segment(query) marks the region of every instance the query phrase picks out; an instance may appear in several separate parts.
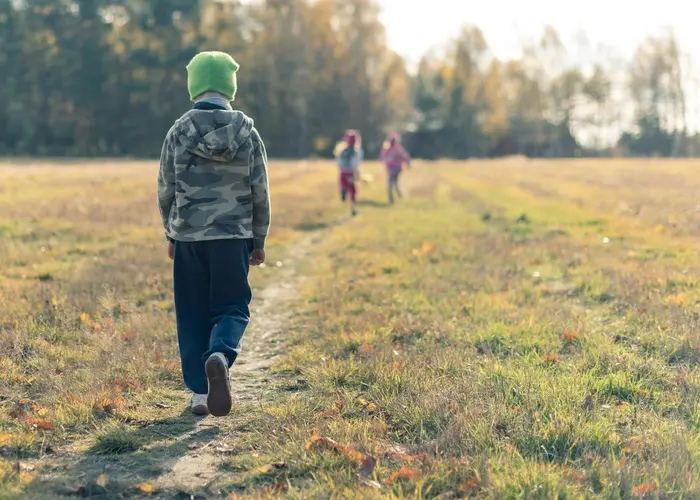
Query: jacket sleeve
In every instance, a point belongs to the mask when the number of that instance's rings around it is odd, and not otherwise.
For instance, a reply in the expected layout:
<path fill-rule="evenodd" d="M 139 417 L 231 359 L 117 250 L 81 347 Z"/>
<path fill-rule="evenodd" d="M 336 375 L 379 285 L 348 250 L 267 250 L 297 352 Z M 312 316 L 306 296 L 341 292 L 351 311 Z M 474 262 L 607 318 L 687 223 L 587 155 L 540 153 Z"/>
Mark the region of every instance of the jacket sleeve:
<path fill-rule="evenodd" d="M 162 148 L 160 160 L 160 165 L 158 177 L 158 203 L 163 226 L 166 232 L 166 238 L 172 242 L 171 238 L 167 235 L 169 218 L 175 198 L 176 186 L 175 181 L 174 148 L 172 142 L 172 135 L 169 131 L 167 135 Z"/>
<path fill-rule="evenodd" d="M 253 142 L 253 151 L 251 169 L 251 184 L 253 211 L 253 227 L 254 245 L 256 249 L 264 249 L 265 245 L 265 241 L 269 231 L 271 216 L 271 208 L 269 192 L 267 165 L 267 153 L 263 142 L 257 130 L 253 129 L 251 137 Z"/>

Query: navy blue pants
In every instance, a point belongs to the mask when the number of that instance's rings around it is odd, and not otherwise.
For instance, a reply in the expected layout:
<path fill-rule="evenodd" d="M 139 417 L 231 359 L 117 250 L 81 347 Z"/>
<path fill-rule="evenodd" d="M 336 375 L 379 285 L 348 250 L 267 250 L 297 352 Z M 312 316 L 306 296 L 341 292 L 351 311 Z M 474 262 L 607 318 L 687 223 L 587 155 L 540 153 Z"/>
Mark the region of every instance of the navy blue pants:
<path fill-rule="evenodd" d="M 198 394 L 206 394 L 208 390 L 204 364 L 210 354 L 217 352 L 225 354 L 230 368 L 240 352 L 241 340 L 250 320 L 249 306 L 252 298 L 252 291 L 248 280 L 249 260 L 253 247 L 253 240 L 225 239 L 193 242 L 175 242 L 174 263 L 174 296 L 179 347 L 184 383 L 189 389 Z"/>

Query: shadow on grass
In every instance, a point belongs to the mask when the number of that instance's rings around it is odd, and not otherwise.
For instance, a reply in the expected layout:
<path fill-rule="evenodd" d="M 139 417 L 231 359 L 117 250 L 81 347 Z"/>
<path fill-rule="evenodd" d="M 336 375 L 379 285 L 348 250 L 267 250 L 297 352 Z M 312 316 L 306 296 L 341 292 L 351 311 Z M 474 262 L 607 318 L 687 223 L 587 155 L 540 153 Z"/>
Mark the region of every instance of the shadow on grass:
<path fill-rule="evenodd" d="M 198 417 L 193 416 L 188 409 L 179 415 L 143 424 L 137 423 L 126 423 L 120 428 L 100 435 L 88 450 L 69 457 L 60 457 L 64 462 L 52 465 L 51 473 L 38 476 L 23 492 L 26 498 L 54 498 L 66 496 L 81 497 L 120 498 L 144 493 L 138 488 L 138 484 L 153 482 L 170 470 L 175 463 L 199 443 L 210 442 L 220 434 L 220 428 L 215 426 L 197 429 Z"/>
<path fill-rule="evenodd" d="M 332 226 L 332 222 L 326 221 L 318 221 L 314 222 L 304 222 L 293 227 L 295 230 L 305 232 L 310 232 L 323 230 L 331 226 Z"/>
<path fill-rule="evenodd" d="M 361 199 L 357 201 L 357 205 L 361 207 L 387 208 L 391 206 L 392 205 L 387 202 L 382 202 L 374 200 L 365 199 L 365 200 Z"/>

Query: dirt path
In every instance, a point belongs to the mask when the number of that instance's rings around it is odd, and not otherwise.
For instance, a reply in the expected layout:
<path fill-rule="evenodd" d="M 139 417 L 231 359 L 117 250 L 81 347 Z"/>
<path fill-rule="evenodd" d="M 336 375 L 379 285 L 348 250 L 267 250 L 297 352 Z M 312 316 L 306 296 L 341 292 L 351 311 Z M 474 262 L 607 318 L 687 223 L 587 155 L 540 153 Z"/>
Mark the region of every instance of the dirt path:
<path fill-rule="evenodd" d="M 23 462 L 22 467 L 29 468 L 36 478 L 25 492 L 26 498 L 41 499 L 73 496 L 111 498 L 123 498 L 142 493 L 138 488 L 139 483 L 153 489 L 149 498 L 207 499 L 218 498 L 214 481 L 226 479 L 221 467 L 235 445 L 238 429 L 249 421 L 256 405 L 265 403 L 286 381 L 270 373 L 270 367 L 283 350 L 287 326 L 294 310 L 291 304 L 303 278 L 299 269 L 326 232 L 328 228 L 307 234 L 289 250 L 282 260 L 269 262 L 266 266 L 275 268 L 274 280 L 255 294 L 251 324 L 244 338 L 241 357 L 231 373 L 235 409 L 229 417 L 218 419 L 212 417 L 198 418 L 191 415 L 182 389 L 170 390 L 169 411 L 161 418 L 126 423 L 119 439 L 133 440 L 142 444 L 136 453 L 95 454 L 93 449 L 94 437 L 74 441 L 69 446 L 39 460 Z M 344 218 L 333 225 L 344 223 Z"/>
<path fill-rule="evenodd" d="M 272 261 L 265 266 L 279 268 L 274 281 L 254 297 L 257 305 L 251 325 L 244 338 L 243 351 L 240 359 L 231 371 L 232 386 L 234 391 L 234 405 L 262 402 L 266 399 L 272 385 L 268 371 L 271 365 L 283 350 L 285 332 L 293 310 L 290 304 L 303 278 L 298 272 L 298 267 L 307 257 L 321 237 L 321 233 L 314 233 L 304 238 L 289 251 L 283 261 Z M 192 450 L 172 463 L 169 470 L 158 478 L 155 484 L 156 490 L 165 491 L 193 492 L 206 490 L 210 483 L 221 475 L 219 467 L 225 457 L 225 445 L 221 437 L 217 437 Z M 183 436 L 185 440 L 206 432 L 221 421 L 210 417 L 199 420 L 191 432 Z"/>

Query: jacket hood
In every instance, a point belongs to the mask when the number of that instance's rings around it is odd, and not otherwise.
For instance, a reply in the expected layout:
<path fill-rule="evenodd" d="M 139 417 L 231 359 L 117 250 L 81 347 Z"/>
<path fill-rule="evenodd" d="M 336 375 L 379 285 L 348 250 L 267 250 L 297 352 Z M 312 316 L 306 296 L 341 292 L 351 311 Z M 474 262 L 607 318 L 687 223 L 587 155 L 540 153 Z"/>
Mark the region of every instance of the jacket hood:
<path fill-rule="evenodd" d="M 240 111 L 222 110 L 203 110 L 193 109 L 186 113 L 174 124 L 173 131 L 176 140 L 192 154 L 211 160 L 223 162 L 229 162 L 234 159 L 239 149 L 249 138 L 253 129 L 253 120 Z"/>

